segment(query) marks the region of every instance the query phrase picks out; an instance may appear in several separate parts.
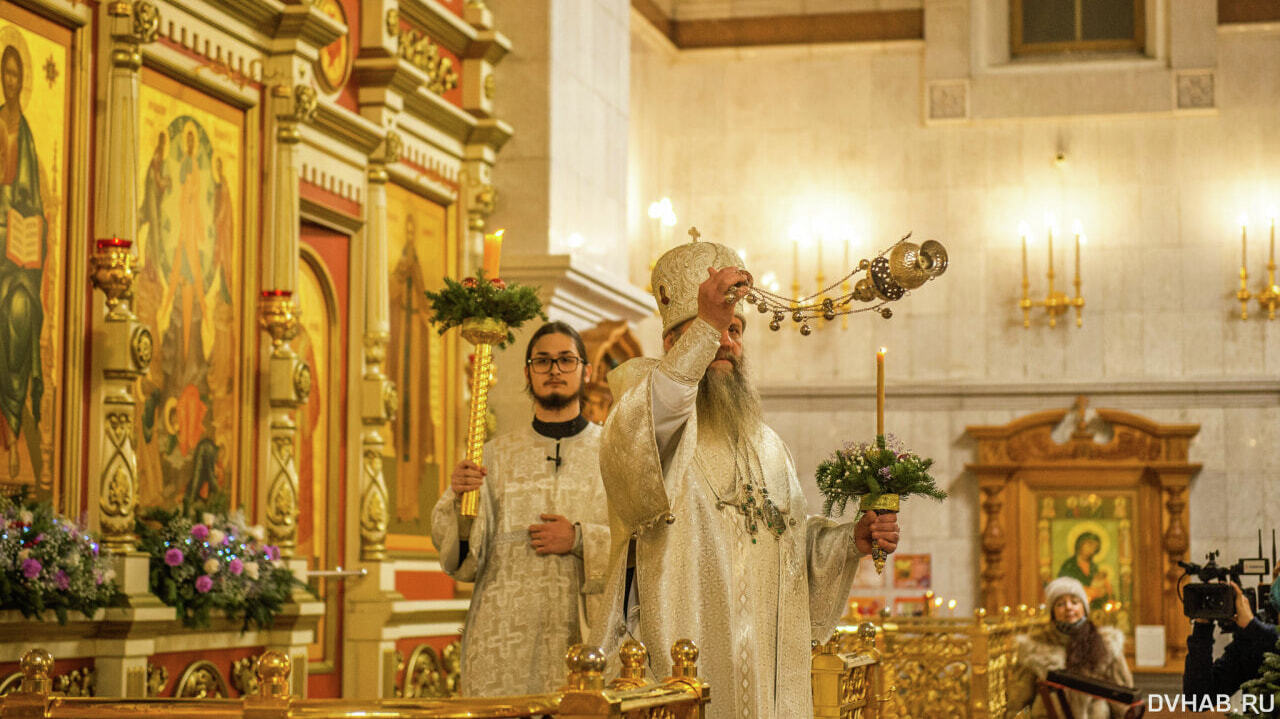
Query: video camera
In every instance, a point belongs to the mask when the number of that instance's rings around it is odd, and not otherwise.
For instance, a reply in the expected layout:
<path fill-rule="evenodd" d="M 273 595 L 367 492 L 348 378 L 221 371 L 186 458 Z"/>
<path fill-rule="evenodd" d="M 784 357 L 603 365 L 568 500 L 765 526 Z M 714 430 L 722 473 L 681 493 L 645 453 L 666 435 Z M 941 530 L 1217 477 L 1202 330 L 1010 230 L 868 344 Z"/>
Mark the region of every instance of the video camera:
<path fill-rule="evenodd" d="M 1274 530 L 1271 560 L 1262 555 L 1262 532 L 1258 532 L 1258 556 L 1254 558 L 1243 558 L 1230 566 L 1219 566 L 1215 561 L 1220 554 L 1217 550 L 1207 553 L 1204 566 L 1179 560 L 1178 565 L 1185 570 L 1181 579 L 1194 575 L 1200 582 L 1189 584 L 1182 588 L 1180 595 L 1185 615 L 1192 619 L 1218 620 L 1227 631 L 1233 629 L 1236 612 L 1234 591 L 1225 581 L 1229 579 L 1240 587 L 1249 604 L 1254 615 L 1262 621 L 1272 624 L 1277 624 L 1277 612 L 1268 599 L 1272 579 L 1271 570 L 1276 561 L 1276 542 Z M 1260 577 L 1256 584 L 1246 586 L 1241 577 Z"/>

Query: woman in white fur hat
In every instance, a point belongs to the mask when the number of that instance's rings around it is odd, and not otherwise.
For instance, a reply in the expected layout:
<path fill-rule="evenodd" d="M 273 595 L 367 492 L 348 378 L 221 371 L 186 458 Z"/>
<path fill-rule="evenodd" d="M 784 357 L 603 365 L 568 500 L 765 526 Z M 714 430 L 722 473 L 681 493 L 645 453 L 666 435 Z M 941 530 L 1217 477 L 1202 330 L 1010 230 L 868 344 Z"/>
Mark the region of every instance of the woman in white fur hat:
<path fill-rule="evenodd" d="M 1049 671 L 1064 670 L 1110 683 L 1133 687 L 1133 678 L 1123 654 L 1124 635 L 1115 627 L 1098 627 L 1088 618 L 1089 600 L 1084 587 L 1078 580 L 1070 577 L 1060 577 L 1045 585 L 1046 603 L 1051 609 L 1051 623 L 1017 638 L 1018 665 L 1008 689 L 1008 716 L 1031 704 L 1031 719 L 1046 717 L 1047 713 L 1037 692 L 1038 682 L 1045 679 Z M 1065 695 L 1076 719 L 1103 719 L 1124 717 L 1124 706 L 1068 689 Z"/>

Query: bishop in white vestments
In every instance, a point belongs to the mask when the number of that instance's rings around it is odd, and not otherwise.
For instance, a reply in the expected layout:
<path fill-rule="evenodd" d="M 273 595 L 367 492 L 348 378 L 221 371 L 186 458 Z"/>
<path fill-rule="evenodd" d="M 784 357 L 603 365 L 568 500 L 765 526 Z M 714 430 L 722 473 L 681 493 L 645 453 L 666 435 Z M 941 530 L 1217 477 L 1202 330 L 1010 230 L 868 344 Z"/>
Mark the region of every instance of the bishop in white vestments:
<path fill-rule="evenodd" d="M 668 251 L 655 265 L 651 282 L 663 321 L 665 357 L 634 359 L 609 372 L 609 384 L 617 398 L 603 430 L 600 468 L 609 500 L 612 546 L 608 597 L 611 615 L 592 638 L 610 651 L 629 633 L 647 645 L 653 677 L 670 675 L 669 647 L 678 639 L 691 638 L 699 648 L 698 674 L 712 685 L 709 716 L 718 719 L 801 719 L 812 716 L 810 669 L 811 641 L 826 641 L 844 610 L 860 556 L 876 541 L 889 552 L 896 548 L 899 530 L 893 515 L 866 514 L 856 525 L 808 515 L 792 457 L 778 435 L 761 420 L 759 400 L 744 373 L 741 341 L 746 319 L 735 311 L 750 277 L 737 269 L 739 257 L 718 243 L 694 242 Z"/>
<path fill-rule="evenodd" d="M 534 333 L 526 352 L 526 374 L 535 404 L 534 425 L 501 435 L 485 445 L 483 469 L 465 460 L 454 470 L 451 485 L 433 511 L 432 537 L 440 553 L 442 569 L 457 580 L 476 583 L 462 638 L 461 691 L 464 696 L 499 696 L 551 692 L 564 684 L 566 648 L 582 641 L 594 610 L 600 606 L 609 546 L 606 505 L 598 461 L 600 430 L 580 415 L 582 389 L 589 376 L 582 340 L 571 327 L 554 321 Z M 467 490 L 480 491 L 479 511 L 469 527 L 457 510 L 457 497 Z"/>

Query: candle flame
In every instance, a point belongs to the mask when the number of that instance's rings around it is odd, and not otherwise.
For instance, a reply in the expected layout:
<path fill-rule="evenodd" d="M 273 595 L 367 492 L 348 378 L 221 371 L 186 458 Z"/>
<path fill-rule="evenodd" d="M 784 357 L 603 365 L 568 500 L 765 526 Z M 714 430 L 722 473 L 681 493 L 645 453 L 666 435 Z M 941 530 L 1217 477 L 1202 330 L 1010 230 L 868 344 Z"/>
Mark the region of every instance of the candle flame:
<path fill-rule="evenodd" d="M 1088 243 L 1088 236 L 1081 232 L 1078 236 L 1079 243 L 1083 245 Z"/>
<path fill-rule="evenodd" d="M 1072 223 L 1073 229 L 1074 234 L 1081 235 L 1084 233 L 1082 222 L 1079 218 L 1075 218 Z"/>
<path fill-rule="evenodd" d="M 505 233 L 505 229 L 501 229 L 493 233 L 489 234 L 488 237 L 496 240 L 501 242 Z"/>
<path fill-rule="evenodd" d="M 1237 222 L 1242 228 L 1247 227 L 1248 223 L 1248 215 L 1242 211 L 1237 218 Z"/>
<path fill-rule="evenodd" d="M 1018 232 L 1021 237 L 1025 240 L 1030 233 L 1030 227 L 1028 223 L 1024 220 L 1020 220 L 1018 224 Z"/>
<path fill-rule="evenodd" d="M 881 348 L 880 346 L 878 353 L 882 355 L 886 354 L 887 350 L 887 348 L 882 346 Z"/>

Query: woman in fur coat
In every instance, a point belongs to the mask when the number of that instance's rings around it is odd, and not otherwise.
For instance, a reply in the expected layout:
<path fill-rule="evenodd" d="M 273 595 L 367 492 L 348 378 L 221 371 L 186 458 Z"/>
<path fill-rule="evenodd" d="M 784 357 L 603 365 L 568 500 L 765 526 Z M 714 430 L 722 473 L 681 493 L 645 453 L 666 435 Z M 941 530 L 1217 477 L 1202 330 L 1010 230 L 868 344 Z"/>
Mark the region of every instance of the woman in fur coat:
<path fill-rule="evenodd" d="M 1048 715 L 1037 690 L 1038 682 L 1045 679 L 1050 670 L 1064 670 L 1110 683 L 1133 687 L 1133 678 L 1123 654 L 1124 635 L 1115 627 L 1098 627 L 1088 618 L 1089 600 L 1082 584 L 1072 577 L 1059 577 L 1045 586 L 1046 599 L 1052 613 L 1050 624 L 1016 638 L 1018 664 L 1008 689 L 1008 717 L 1030 704 L 1032 719 L 1042 719 Z M 1126 710 L 1124 706 L 1072 690 L 1066 690 L 1066 697 L 1076 719 L 1120 719 Z"/>

